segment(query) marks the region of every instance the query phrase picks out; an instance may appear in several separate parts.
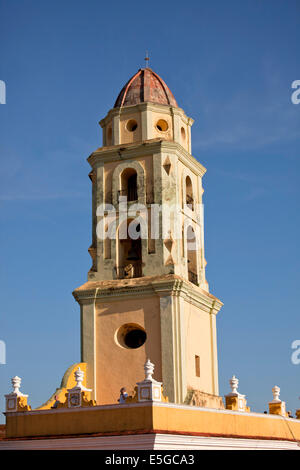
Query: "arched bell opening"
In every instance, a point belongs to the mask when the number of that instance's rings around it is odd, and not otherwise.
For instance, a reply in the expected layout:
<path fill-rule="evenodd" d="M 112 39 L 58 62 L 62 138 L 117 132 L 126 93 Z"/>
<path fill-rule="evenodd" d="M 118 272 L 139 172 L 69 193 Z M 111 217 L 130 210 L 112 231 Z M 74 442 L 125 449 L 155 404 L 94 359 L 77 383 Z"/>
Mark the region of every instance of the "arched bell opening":
<path fill-rule="evenodd" d="M 190 224 L 187 229 L 186 241 L 187 245 L 187 256 L 188 274 L 188 280 L 196 285 L 198 285 L 197 262 L 197 242 L 195 233 L 193 228 Z"/>
<path fill-rule="evenodd" d="M 194 210 L 194 203 L 193 190 L 191 178 L 188 176 L 187 176 L 185 181 L 186 187 L 186 204 L 189 205 L 192 210 Z"/>
<path fill-rule="evenodd" d="M 133 168 L 127 168 L 122 172 L 120 176 L 121 180 L 121 188 L 119 192 L 119 195 L 128 197 L 127 198 L 128 203 L 129 202 L 138 200 L 137 179 L 137 173 L 135 169 Z"/>
<path fill-rule="evenodd" d="M 139 234 L 141 229 L 139 224 L 131 219 L 126 220 L 119 226 L 118 233 L 118 242 L 116 274 L 118 279 L 142 277 L 142 246 L 141 239 Z M 129 225 L 138 237 L 139 238 L 134 239 L 130 237 L 129 229 Z"/>

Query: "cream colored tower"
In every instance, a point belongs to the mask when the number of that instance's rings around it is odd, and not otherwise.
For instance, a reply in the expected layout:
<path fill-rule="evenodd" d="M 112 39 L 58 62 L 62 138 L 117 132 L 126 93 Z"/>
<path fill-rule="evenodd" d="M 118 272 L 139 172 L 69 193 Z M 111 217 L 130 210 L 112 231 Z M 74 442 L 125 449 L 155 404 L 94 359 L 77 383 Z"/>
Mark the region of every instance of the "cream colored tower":
<path fill-rule="evenodd" d="M 148 357 L 155 363 L 155 379 L 163 382 L 164 392 L 171 402 L 182 403 L 196 390 L 212 395 L 218 395 L 218 381 L 216 327 L 216 315 L 223 304 L 209 292 L 205 276 L 202 200 L 202 177 L 206 170 L 191 154 L 191 128 L 193 120 L 187 117 L 162 79 L 148 67 L 138 71 L 121 90 L 114 107 L 100 123 L 103 130 L 103 146 L 91 154 L 88 160 L 92 168 L 90 175 L 93 195 L 92 212 L 92 244 L 89 250 L 93 263 L 88 275 L 88 282 L 73 292 L 81 307 L 81 339 L 82 361 L 88 364 L 88 388 L 93 388 L 98 405 L 117 401 L 120 389 L 123 385 L 130 391 L 143 376 L 143 365 Z M 135 227 L 144 236 L 134 240 L 123 236 L 140 213 L 139 226 Z M 125 196 L 127 201 L 123 206 L 128 213 L 121 212 L 119 204 Z"/>

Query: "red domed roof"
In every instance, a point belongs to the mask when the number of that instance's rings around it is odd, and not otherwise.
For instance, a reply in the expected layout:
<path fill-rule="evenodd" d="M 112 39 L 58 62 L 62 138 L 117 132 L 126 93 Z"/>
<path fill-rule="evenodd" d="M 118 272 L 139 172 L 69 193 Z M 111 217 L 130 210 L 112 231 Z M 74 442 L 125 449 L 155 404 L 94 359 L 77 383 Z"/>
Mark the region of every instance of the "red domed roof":
<path fill-rule="evenodd" d="M 154 72 L 149 68 L 144 68 L 139 70 L 125 85 L 121 91 L 115 103 L 114 107 L 130 106 L 145 102 L 149 102 L 178 107 L 177 103 L 173 95 L 163 80 Z"/>

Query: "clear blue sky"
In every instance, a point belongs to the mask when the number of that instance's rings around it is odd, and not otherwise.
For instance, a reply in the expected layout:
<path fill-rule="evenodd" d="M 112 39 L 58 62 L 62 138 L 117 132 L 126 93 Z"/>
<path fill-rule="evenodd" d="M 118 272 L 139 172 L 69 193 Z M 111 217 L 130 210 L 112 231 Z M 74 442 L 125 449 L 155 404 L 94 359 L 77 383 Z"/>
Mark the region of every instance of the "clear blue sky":
<path fill-rule="evenodd" d="M 7 344 L 7 365 L 0 365 L 0 409 L 4 408 L 3 394 L 10 391 L 10 378 L 17 374 L 23 378 L 22 390 L 29 394 L 31 406 L 37 406 L 49 398 L 69 365 L 80 360 L 79 308 L 70 292 L 84 282 L 92 261 L 87 251 L 91 241 L 91 190 L 86 159 L 91 152 L 102 144 L 99 122 L 113 105 L 119 91 L 130 76 L 143 65 L 145 50 L 149 50 L 152 68 L 164 79 L 187 114 L 196 120 L 192 130 L 193 154 L 208 170 L 204 178 L 205 198 L 207 275 L 211 291 L 225 303 L 218 317 L 218 341 L 220 392 L 223 396 L 229 389 L 228 380 L 234 373 L 239 377 L 241 393 L 245 393 L 253 410 L 263 411 L 272 397 L 271 389 L 276 384 L 280 386 L 288 409 L 300 408 L 300 367 L 291 363 L 291 342 L 300 338 L 299 312 L 300 206 L 299 195 L 300 105 L 291 104 L 291 83 L 299 78 L 300 1 L 191 1 L 139 2 L 62 1 L 1 1 L 0 5 L 0 78 L 7 84 L 7 105 L 0 105 L 0 166 L 1 270 L 0 338 Z"/>

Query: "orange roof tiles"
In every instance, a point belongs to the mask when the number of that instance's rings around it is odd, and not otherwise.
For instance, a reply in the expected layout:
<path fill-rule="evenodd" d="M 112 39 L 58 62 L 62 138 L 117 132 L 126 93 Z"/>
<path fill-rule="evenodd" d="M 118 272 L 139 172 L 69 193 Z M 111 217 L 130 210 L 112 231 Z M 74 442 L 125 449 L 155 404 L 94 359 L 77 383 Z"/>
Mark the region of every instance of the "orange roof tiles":
<path fill-rule="evenodd" d="M 149 68 L 138 69 L 138 72 L 129 79 L 119 94 L 114 106 L 115 108 L 135 105 L 144 102 L 149 102 L 178 107 L 178 105 L 172 93 L 164 81 L 154 72 Z"/>

